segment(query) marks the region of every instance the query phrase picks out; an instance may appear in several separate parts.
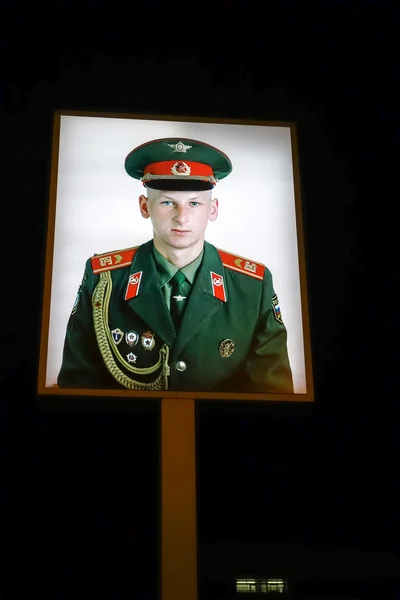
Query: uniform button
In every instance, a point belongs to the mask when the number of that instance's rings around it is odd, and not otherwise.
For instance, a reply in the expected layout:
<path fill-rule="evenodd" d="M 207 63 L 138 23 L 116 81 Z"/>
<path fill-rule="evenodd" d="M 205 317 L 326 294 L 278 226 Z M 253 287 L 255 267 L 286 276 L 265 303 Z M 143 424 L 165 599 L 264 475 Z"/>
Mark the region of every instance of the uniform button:
<path fill-rule="evenodd" d="M 187 366 L 185 362 L 183 361 L 178 361 L 176 365 L 176 370 L 180 372 L 182 372 L 186 370 Z"/>

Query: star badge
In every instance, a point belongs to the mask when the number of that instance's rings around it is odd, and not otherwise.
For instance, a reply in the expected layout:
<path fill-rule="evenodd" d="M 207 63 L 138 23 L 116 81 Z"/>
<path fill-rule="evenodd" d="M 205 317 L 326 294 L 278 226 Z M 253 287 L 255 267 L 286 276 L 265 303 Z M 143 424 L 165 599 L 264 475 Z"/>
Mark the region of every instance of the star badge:
<path fill-rule="evenodd" d="M 129 363 L 136 363 L 137 357 L 136 355 L 131 352 L 126 356 Z"/>

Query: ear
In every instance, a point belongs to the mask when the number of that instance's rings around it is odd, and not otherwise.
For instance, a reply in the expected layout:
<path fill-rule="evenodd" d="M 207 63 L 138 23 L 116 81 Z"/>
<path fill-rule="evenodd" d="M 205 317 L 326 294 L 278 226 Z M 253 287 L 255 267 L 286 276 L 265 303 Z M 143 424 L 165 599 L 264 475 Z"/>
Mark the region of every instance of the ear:
<path fill-rule="evenodd" d="M 140 195 L 138 201 L 139 199 L 139 204 L 140 212 L 143 218 L 147 219 L 150 217 L 149 208 L 149 202 L 148 198 L 144 195 Z"/>
<path fill-rule="evenodd" d="M 211 209 L 209 219 L 209 221 L 214 221 L 217 219 L 218 213 L 218 206 L 219 206 L 217 197 L 216 199 L 212 199 L 211 204 Z"/>

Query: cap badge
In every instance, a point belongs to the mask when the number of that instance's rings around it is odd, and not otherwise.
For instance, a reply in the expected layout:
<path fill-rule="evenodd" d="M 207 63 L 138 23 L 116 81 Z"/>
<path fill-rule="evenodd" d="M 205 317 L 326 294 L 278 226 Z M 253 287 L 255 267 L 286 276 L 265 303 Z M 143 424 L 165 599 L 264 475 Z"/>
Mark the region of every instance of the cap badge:
<path fill-rule="evenodd" d="M 191 170 L 190 166 L 186 163 L 182 161 L 178 161 L 171 167 L 171 171 L 174 175 L 181 176 L 189 176 L 191 171 Z"/>
<path fill-rule="evenodd" d="M 192 147 L 193 146 L 186 145 L 182 142 L 181 141 L 175 144 L 168 144 L 169 147 L 173 149 L 174 152 L 181 152 L 186 153 L 188 149 L 191 149 Z"/>
<path fill-rule="evenodd" d="M 225 358 L 230 357 L 233 353 L 235 349 L 235 345 L 232 339 L 225 339 L 220 343 L 219 348 L 219 353 L 221 357 Z"/>

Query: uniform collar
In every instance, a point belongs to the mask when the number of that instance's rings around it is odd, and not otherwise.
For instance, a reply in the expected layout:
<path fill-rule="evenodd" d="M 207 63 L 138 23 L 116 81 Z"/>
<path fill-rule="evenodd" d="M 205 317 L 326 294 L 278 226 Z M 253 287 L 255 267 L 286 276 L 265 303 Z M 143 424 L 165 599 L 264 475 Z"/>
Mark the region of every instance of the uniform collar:
<path fill-rule="evenodd" d="M 153 254 L 156 265 L 156 267 L 159 277 L 160 287 L 172 279 L 175 274 L 179 269 L 162 256 L 153 244 Z M 193 285 L 197 271 L 202 261 L 204 251 L 203 249 L 199 256 L 193 261 L 180 269 L 190 283 Z"/>
<path fill-rule="evenodd" d="M 176 334 L 161 288 L 153 252 L 153 240 L 150 240 L 139 247 L 132 261 L 129 271 L 127 282 L 127 290 L 129 287 L 131 279 L 138 281 L 139 283 L 135 289 L 134 295 L 131 295 L 127 301 L 129 306 L 147 325 L 149 330 L 160 337 L 166 343 L 172 347 Z"/>
<path fill-rule="evenodd" d="M 215 297 L 212 279 L 212 273 L 224 279 L 224 268 L 218 252 L 215 246 L 205 241 L 202 256 L 201 255 L 187 266 L 196 270 L 197 278 L 192 280 L 195 286 L 199 285 L 204 292 Z M 157 286 L 161 293 L 161 289 L 156 261 L 154 257 L 154 245 L 152 239 L 139 247 L 134 257 L 129 271 L 129 275 L 140 273 L 142 274 L 140 288 L 137 297 L 147 294 L 152 289 Z M 172 265 L 173 270 L 170 276 L 174 275 L 177 269 Z M 199 260 L 199 265 L 195 264 Z M 225 302 L 229 299 L 226 297 Z M 169 265 L 168 261 L 164 261 Z"/>
<path fill-rule="evenodd" d="M 129 306 L 144 320 L 148 328 L 174 349 L 177 353 L 181 352 L 184 348 L 210 318 L 228 301 L 228 297 L 223 266 L 217 250 L 213 245 L 205 242 L 203 255 L 193 286 L 180 329 L 177 335 L 161 289 L 153 251 L 153 241 L 150 240 L 139 247 L 133 259 L 129 272 L 129 277 L 139 276 L 140 284 L 137 295 L 127 301 Z M 222 280 L 223 285 L 215 286 L 213 280 L 218 279 Z"/>

